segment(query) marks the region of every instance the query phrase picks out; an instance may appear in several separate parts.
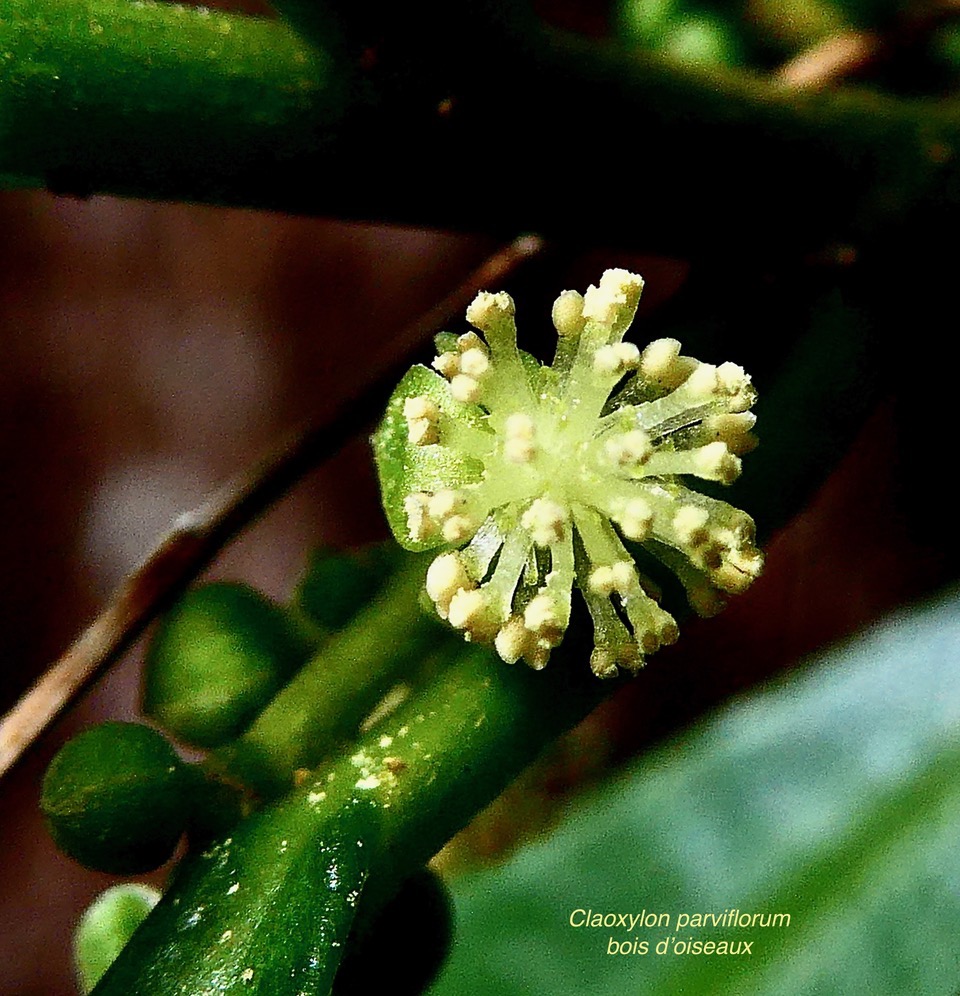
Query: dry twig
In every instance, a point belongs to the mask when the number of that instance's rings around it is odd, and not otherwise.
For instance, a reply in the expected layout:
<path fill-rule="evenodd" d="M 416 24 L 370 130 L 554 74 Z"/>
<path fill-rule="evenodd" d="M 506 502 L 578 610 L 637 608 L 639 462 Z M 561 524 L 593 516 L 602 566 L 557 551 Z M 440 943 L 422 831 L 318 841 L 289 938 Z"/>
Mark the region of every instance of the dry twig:
<path fill-rule="evenodd" d="M 827 37 L 799 53 L 784 64 L 774 76 L 774 80 L 786 88 L 809 90 L 821 89 L 864 69 L 874 61 L 882 46 L 880 37 L 872 33 L 851 31 Z"/>

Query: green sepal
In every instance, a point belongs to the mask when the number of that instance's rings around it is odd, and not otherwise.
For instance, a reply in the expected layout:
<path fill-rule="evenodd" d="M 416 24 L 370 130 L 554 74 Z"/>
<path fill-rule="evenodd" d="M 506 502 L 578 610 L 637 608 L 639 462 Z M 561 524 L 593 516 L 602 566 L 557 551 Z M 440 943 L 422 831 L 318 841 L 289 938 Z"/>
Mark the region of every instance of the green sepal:
<path fill-rule="evenodd" d="M 105 890 L 85 911 L 74 932 L 73 952 L 79 990 L 83 994 L 88 994 L 102 977 L 136 930 L 159 900 L 162 893 L 147 885 L 136 883 L 124 883 Z"/>
<path fill-rule="evenodd" d="M 434 338 L 434 344 L 438 355 L 447 352 L 458 352 L 458 334 L 447 332 L 440 332 Z"/>
<path fill-rule="evenodd" d="M 427 395 L 440 410 L 440 433 L 442 438 L 445 424 L 453 420 L 480 430 L 484 428 L 483 414 L 479 406 L 460 403 L 450 395 L 448 381 L 420 364 L 411 368 L 403 378 L 391 397 L 384 417 L 372 440 L 380 484 L 383 505 L 389 525 L 397 542 L 409 551 L 425 551 L 444 544 L 441 536 L 422 541 L 412 541 L 409 536 L 404 500 L 411 493 L 455 489 L 478 480 L 483 472 L 480 462 L 463 456 L 452 448 L 439 444 L 418 446 L 409 442 L 407 421 L 403 413 L 404 403 L 409 398 Z"/>
<path fill-rule="evenodd" d="M 149 871 L 169 860 L 188 822 L 191 805 L 191 775 L 170 744 L 160 733 L 139 723 L 106 722 L 84 731 L 63 746 L 47 769 L 41 792 L 41 807 L 54 840 L 65 853 L 90 869 L 121 874 Z"/>

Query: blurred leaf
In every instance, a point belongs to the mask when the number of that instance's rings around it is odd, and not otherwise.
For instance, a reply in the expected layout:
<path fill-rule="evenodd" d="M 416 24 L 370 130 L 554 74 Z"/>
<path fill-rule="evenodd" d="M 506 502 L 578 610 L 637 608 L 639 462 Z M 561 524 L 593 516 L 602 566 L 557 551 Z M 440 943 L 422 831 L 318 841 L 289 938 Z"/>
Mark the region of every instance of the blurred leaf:
<path fill-rule="evenodd" d="M 960 592 L 954 591 L 929 606 L 897 616 L 824 656 L 820 663 L 758 691 L 644 758 L 633 770 L 582 802 L 560 830 L 507 865 L 452 882 L 458 934 L 451 959 L 431 994 L 617 994 L 631 992 L 845 994 L 954 993 L 960 976 L 960 851 L 957 847 L 960 801 Z M 677 913 L 722 913 L 735 908 L 745 913 L 789 913 L 790 926 L 676 928 Z M 752 955 L 737 956 L 656 955 L 655 943 L 668 936 L 678 939 L 753 941 Z M 571 927 L 571 913 L 578 909 L 604 913 L 669 913 L 671 928 Z M 607 954 L 611 937 L 617 942 L 647 939 L 648 955 Z"/>

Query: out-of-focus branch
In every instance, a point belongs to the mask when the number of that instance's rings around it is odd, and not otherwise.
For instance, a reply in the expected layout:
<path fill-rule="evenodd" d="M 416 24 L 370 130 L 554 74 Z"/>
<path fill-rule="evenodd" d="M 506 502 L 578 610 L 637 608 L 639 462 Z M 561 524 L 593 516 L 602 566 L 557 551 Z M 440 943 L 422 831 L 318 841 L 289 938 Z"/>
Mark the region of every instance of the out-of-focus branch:
<path fill-rule="evenodd" d="M 425 337 L 462 312 L 480 289 L 499 286 L 518 267 L 541 252 L 543 244 L 535 235 L 519 238 L 489 258 L 447 297 L 405 329 L 392 344 L 393 360 L 372 366 L 375 376 L 368 386 L 324 423 L 306 428 L 197 508 L 183 516 L 138 569 L 128 577 L 100 615 L 58 661 L 53 664 L 0 723 L 0 777 L 5 773 L 66 707 L 121 656 L 154 617 L 211 562 L 220 550 L 238 533 L 374 418 L 409 364 L 409 354 L 422 345 Z"/>
<path fill-rule="evenodd" d="M 506 233 L 520 230 L 691 256 L 720 251 L 762 257 L 873 237 L 923 211 L 950 235 L 960 223 L 960 184 L 941 150 L 960 148 L 960 105 L 951 101 L 921 101 L 862 91 L 804 93 L 738 71 L 686 70 L 611 44 L 557 32 L 487 0 L 417 0 L 399 7 L 370 0 L 383 33 L 365 49 L 307 46 L 283 23 L 121 0 L 6 0 L 16 14 L 0 21 L 0 50 L 11 54 L 0 77 L 0 184 L 32 183 L 71 193 L 97 192 L 242 205 L 316 214 Z M 104 29 L 91 38 L 91 20 Z"/>

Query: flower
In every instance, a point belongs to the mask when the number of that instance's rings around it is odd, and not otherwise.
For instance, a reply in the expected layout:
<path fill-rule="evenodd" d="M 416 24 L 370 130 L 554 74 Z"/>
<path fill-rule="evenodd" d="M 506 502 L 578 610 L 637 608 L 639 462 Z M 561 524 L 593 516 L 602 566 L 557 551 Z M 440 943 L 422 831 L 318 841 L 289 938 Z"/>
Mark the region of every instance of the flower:
<path fill-rule="evenodd" d="M 433 369 L 415 366 L 400 383 L 374 440 L 385 508 L 397 541 L 410 550 L 443 549 L 427 570 L 425 587 L 439 615 L 471 640 L 493 643 L 503 660 L 542 668 L 569 626 L 573 587 L 579 588 L 594 623 L 595 645 L 590 664 L 600 678 L 641 668 L 646 655 L 678 638 L 676 620 L 659 604 L 656 586 L 639 571 L 625 542 L 644 549 L 678 576 L 695 611 L 708 616 L 723 607 L 723 594 L 743 591 L 763 567 L 752 518 L 728 504 L 690 489 L 683 479 L 693 477 L 729 484 L 741 473 L 741 455 L 753 448 L 755 389 L 742 368 L 730 362 L 715 366 L 680 354 L 680 342 L 661 338 L 642 350 L 622 339 L 634 317 L 643 285 L 641 276 L 613 268 L 583 294 L 566 290 L 556 299 L 551 316 L 559 338 L 553 363 L 544 366 L 517 348 L 514 301 L 505 293 L 480 293 L 467 310 L 467 320 L 478 332 L 439 335 Z"/>

